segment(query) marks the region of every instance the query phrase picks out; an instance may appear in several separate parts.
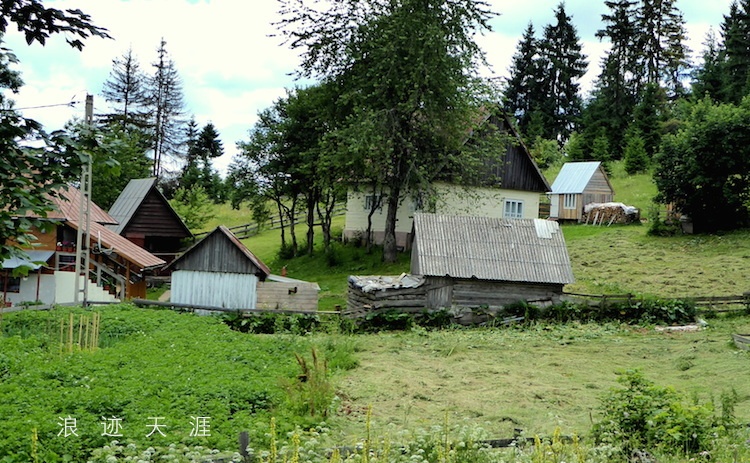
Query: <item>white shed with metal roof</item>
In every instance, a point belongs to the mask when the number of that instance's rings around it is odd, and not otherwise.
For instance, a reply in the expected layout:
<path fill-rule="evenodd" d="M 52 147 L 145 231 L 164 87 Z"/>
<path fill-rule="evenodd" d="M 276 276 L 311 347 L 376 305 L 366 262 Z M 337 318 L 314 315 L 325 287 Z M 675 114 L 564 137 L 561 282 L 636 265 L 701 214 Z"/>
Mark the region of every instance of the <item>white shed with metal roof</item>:
<path fill-rule="evenodd" d="M 591 203 L 608 203 L 614 201 L 614 191 L 601 162 L 595 161 L 588 162 L 573 162 L 565 163 L 552 185 L 550 213 L 550 219 L 571 220 L 581 221 L 584 206 Z"/>

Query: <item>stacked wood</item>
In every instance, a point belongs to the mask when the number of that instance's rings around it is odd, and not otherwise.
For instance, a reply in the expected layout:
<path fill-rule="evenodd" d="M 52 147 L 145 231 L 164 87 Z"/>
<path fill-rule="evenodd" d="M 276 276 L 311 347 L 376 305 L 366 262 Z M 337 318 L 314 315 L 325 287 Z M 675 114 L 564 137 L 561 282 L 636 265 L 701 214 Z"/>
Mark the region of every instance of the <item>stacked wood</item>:
<path fill-rule="evenodd" d="M 640 211 L 636 208 L 632 206 L 628 206 L 622 203 L 608 202 L 610 203 L 591 203 L 586 205 L 582 214 L 581 221 L 587 224 L 599 225 L 624 224 L 634 223 L 640 221 Z"/>
<path fill-rule="evenodd" d="M 348 282 L 348 292 L 347 309 L 341 314 L 351 318 L 362 318 L 370 313 L 392 309 L 396 309 L 405 313 L 418 313 L 425 310 L 426 291 L 423 277 L 403 274 L 399 277 L 377 276 L 350 276 Z"/>

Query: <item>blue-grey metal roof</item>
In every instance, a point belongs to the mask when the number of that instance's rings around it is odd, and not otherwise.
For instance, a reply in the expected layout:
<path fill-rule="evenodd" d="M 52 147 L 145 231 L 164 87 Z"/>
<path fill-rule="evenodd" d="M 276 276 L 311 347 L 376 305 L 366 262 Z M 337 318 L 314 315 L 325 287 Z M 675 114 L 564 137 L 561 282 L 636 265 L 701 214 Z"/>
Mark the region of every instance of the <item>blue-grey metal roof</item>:
<path fill-rule="evenodd" d="M 563 235 L 557 222 L 538 219 L 507 219 L 414 213 L 414 241 L 411 273 L 431 276 L 448 276 L 456 278 L 536 283 L 568 284 L 574 281 L 572 270 Z"/>
<path fill-rule="evenodd" d="M 591 161 L 587 162 L 569 162 L 564 164 L 558 175 L 552 185 L 552 189 L 551 194 L 579 194 L 583 193 L 586 187 L 595 173 L 599 168 L 601 163 L 597 161 Z"/>
<path fill-rule="evenodd" d="M 134 179 L 129 182 L 110 209 L 109 213 L 119 224 L 109 227 L 114 231 L 119 234 L 123 231 L 157 180 L 157 178 L 146 178 L 144 179 Z"/>
<path fill-rule="evenodd" d="M 25 252 L 29 258 L 11 257 L 3 261 L 2 262 L 2 269 L 14 269 L 23 266 L 31 268 L 33 270 L 37 270 L 47 262 L 51 258 L 55 251 L 40 251 L 26 250 Z"/>

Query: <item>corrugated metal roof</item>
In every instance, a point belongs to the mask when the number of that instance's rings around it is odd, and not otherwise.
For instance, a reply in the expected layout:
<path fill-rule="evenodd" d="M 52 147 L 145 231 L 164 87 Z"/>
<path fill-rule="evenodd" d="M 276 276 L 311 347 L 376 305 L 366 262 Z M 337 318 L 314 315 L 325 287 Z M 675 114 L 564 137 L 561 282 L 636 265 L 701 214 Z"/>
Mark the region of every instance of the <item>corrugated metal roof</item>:
<path fill-rule="evenodd" d="M 147 178 L 143 179 L 131 179 L 110 209 L 109 213 L 119 224 L 111 228 L 119 235 L 127 225 L 142 203 L 157 180 L 157 178 Z"/>
<path fill-rule="evenodd" d="M 589 162 L 573 162 L 565 163 L 552 185 L 552 189 L 551 194 L 582 194 L 592 177 L 599 168 L 601 163 L 597 161 L 591 161 Z"/>
<path fill-rule="evenodd" d="M 54 255 L 55 251 L 40 251 L 24 250 L 28 257 L 29 258 L 12 257 L 2 261 L 2 269 L 14 269 L 23 266 L 29 267 L 34 271 L 44 265 L 37 262 L 43 262 L 45 263 Z"/>
<path fill-rule="evenodd" d="M 415 236 L 412 272 L 430 276 L 449 276 L 457 278 L 538 283 L 568 284 L 574 281 L 572 270 L 563 235 L 556 222 L 534 219 L 508 219 L 415 213 L 414 218 Z"/>
<path fill-rule="evenodd" d="M 160 258 L 155 256 L 126 238 L 116 233 L 109 228 L 96 222 L 92 222 L 90 227 L 89 234 L 91 243 L 97 243 L 101 239 L 102 248 L 112 249 L 117 254 L 142 269 L 151 269 L 164 266 L 166 262 Z M 79 222 L 70 220 L 66 223 L 77 230 Z"/>
<path fill-rule="evenodd" d="M 80 206 L 83 196 L 77 188 L 70 186 L 68 188 L 59 190 L 55 196 L 50 197 L 56 208 L 47 214 L 46 218 L 58 220 L 69 220 L 78 221 L 80 213 Z M 103 224 L 117 224 L 117 221 L 110 215 L 92 202 L 90 213 L 91 222 Z"/>

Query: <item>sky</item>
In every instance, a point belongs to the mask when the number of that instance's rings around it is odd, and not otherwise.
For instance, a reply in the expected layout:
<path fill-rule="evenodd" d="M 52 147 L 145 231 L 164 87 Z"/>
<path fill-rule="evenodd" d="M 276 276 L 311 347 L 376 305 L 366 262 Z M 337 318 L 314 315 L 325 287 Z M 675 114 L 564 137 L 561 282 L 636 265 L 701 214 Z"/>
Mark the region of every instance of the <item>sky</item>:
<path fill-rule="evenodd" d="M 299 53 L 284 45 L 279 37 L 274 37 L 274 23 L 280 20 L 277 0 L 46 0 L 45 6 L 61 9 L 77 8 L 90 15 L 93 23 L 107 29 L 113 39 L 88 38 L 82 52 L 70 48 L 62 37 L 51 37 L 45 46 L 37 44 L 27 45 L 21 35 L 11 25 L 5 37 L 5 46 L 13 50 L 20 62 L 16 67 L 25 83 L 20 92 L 12 96 L 18 108 L 23 108 L 23 115 L 41 122 L 48 132 L 58 129 L 74 117 L 83 118 L 86 94 L 94 95 L 94 113 L 105 113 L 110 110 L 100 92 L 112 68 L 112 60 L 121 57 L 130 47 L 141 64 L 141 70 L 150 72 L 162 37 L 182 79 L 187 118 L 193 115 L 200 128 L 210 121 L 218 129 L 225 151 L 224 155 L 213 163 L 223 174 L 237 151 L 236 143 L 247 139 L 259 111 L 269 107 L 289 89 L 307 84 L 296 80 L 293 74 L 300 64 Z M 491 21 L 493 31 L 477 37 L 491 67 L 482 71 L 486 77 L 507 78 L 512 56 L 527 25 L 532 22 L 539 38 L 544 26 L 553 23 L 558 0 L 488 0 L 493 10 L 500 14 Z M 566 0 L 565 8 L 575 27 L 589 63 L 589 71 L 580 83 L 587 90 L 598 73 L 598 65 L 608 46 L 595 38 L 596 31 L 601 28 L 601 15 L 608 12 L 603 0 Z M 709 27 L 718 32 L 724 14 L 728 13 L 732 0 L 677 0 L 676 4 L 685 17 L 690 47 L 694 52 L 696 63 Z"/>

